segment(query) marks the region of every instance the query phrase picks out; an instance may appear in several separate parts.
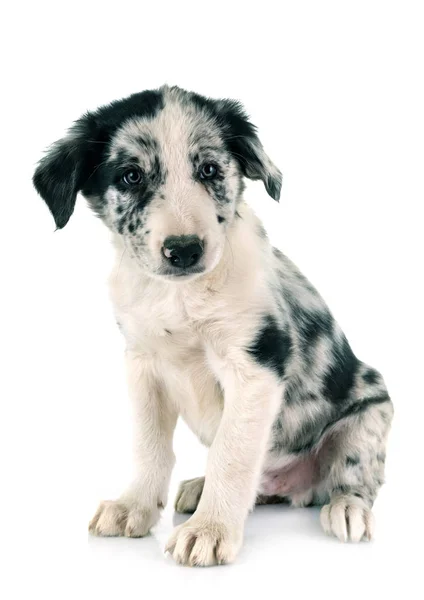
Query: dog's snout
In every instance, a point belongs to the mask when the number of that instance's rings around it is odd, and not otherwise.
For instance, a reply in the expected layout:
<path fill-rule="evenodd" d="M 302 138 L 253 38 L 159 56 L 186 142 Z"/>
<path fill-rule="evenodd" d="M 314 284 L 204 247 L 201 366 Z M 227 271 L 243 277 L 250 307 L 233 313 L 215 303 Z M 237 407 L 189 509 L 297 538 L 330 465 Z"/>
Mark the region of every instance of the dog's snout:
<path fill-rule="evenodd" d="M 203 253 L 203 245 L 201 241 L 197 236 L 192 235 L 190 236 L 170 236 L 165 239 L 162 250 L 165 257 L 174 267 L 181 268 L 186 268 L 194 266 L 200 259 Z"/>

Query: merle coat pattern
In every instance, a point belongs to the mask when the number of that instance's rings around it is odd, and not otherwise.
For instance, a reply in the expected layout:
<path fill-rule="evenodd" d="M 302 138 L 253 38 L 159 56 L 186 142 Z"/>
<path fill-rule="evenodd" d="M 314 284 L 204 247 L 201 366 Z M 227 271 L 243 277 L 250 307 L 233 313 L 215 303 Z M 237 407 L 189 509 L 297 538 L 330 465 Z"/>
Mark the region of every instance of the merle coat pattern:
<path fill-rule="evenodd" d="M 205 477 L 183 482 L 176 498 L 176 511 L 194 513 L 189 520 L 175 530 L 166 548 L 178 562 L 194 566 L 232 562 L 241 546 L 246 515 L 256 502 L 290 501 L 295 506 L 322 504 L 321 519 L 324 530 L 344 541 L 370 539 L 373 533 L 372 505 L 383 482 L 386 440 L 392 417 L 392 405 L 380 374 L 356 358 L 345 336 L 315 288 L 281 252 L 271 246 L 258 219 L 243 200 L 244 177 L 262 180 L 269 195 L 278 201 L 282 175 L 266 155 L 253 126 L 239 103 L 227 100 L 213 100 L 175 87 L 143 92 L 88 113 L 75 123 L 66 137 L 54 144 L 37 168 L 33 183 L 51 210 L 58 229 L 67 225 L 79 191 L 112 232 L 117 260 L 109 285 L 117 319 L 126 341 L 129 388 L 136 421 L 136 476 L 119 500 L 101 503 L 89 526 L 93 535 L 141 537 L 156 523 L 165 504 L 173 464 L 172 435 L 179 415 L 210 449 Z"/>

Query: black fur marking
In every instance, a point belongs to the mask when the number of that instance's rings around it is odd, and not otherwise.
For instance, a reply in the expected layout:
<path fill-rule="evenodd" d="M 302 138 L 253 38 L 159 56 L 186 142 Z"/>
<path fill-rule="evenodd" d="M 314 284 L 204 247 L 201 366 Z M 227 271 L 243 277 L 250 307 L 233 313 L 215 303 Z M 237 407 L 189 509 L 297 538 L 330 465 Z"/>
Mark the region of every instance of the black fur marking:
<path fill-rule="evenodd" d="M 135 94 L 125 99 L 116 101 L 80 118 L 70 130 L 68 137 L 58 141 L 40 162 L 33 178 L 34 187 L 46 202 L 55 220 L 58 229 L 65 226 L 73 212 L 78 192 L 82 190 L 86 196 L 95 195 L 99 199 L 105 190 L 99 167 L 108 155 L 109 143 L 117 129 L 126 121 L 134 117 L 153 118 L 164 106 L 163 95 L 161 91 L 152 90 Z M 97 200 L 93 207 L 98 214 L 102 214 L 102 200 Z"/>
<path fill-rule="evenodd" d="M 327 429 L 336 423 L 341 420 L 349 417 L 358 415 L 364 412 L 369 408 L 376 405 L 388 402 L 390 402 L 390 398 L 387 393 L 383 393 L 380 395 L 374 396 L 361 401 L 353 403 L 344 410 L 340 414 L 337 419 L 336 419 L 325 428 Z"/>
<path fill-rule="evenodd" d="M 264 161 L 264 157 L 262 147 L 256 132 L 256 127 L 249 121 L 244 109 L 238 101 L 225 100 L 217 102 L 218 111 L 218 119 L 225 134 L 225 140 L 229 151 L 238 161 L 243 175 L 253 180 L 260 179 L 263 181 L 268 193 L 273 199 L 278 200 L 280 196 L 282 178 L 279 172 L 273 175 L 267 171 L 267 167 Z"/>
<path fill-rule="evenodd" d="M 340 413 L 338 417 L 326 423 L 323 421 L 321 426 L 317 423 L 313 421 L 306 421 L 297 433 L 296 437 L 288 444 L 284 444 L 280 441 L 276 440 L 272 448 L 273 451 L 280 451 L 285 449 L 293 453 L 301 453 L 310 452 L 323 436 L 325 436 L 331 428 L 343 419 L 358 415 L 366 411 L 369 407 L 390 401 L 388 394 L 384 393 L 379 396 L 371 397 L 365 400 L 353 404 Z M 274 434 L 277 436 L 282 430 L 281 419 L 284 419 L 284 413 L 273 425 Z M 356 457 L 347 457 L 346 462 L 351 458 L 356 459 Z M 325 419 L 325 414 L 322 418 Z"/>
<path fill-rule="evenodd" d="M 218 223 L 222 223 L 225 222 L 225 218 L 220 215 L 217 215 L 217 217 Z"/>
<path fill-rule="evenodd" d="M 269 315 L 264 318 L 262 328 L 258 334 L 257 338 L 248 350 L 248 351 L 258 363 L 267 367 L 275 371 L 281 379 L 285 375 L 285 366 L 291 355 L 292 349 L 292 342 L 289 333 L 280 327 L 273 316 Z"/>
<path fill-rule="evenodd" d="M 273 199 L 279 200 L 282 181 L 281 173 L 277 170 L 272 174 L 268 171 L 267 159 L 256 131 L 256 127 L 251 123 L 241 103 L 233 100 L 213 100 L 195 93 L 190 93 L 188 97 L 192 104 L 201 112 L 219 126 L 226 148 L 238 163 L 243 175 L 253 180 L 260 179 L 264 182 L 267 192 Z"/>
<path fill-rule="evenodd" d="M 296 324 L 300 338 L 299 343 L 302 354 L 308 365 L 311 366 L 314 358 L 314 349 L 318 340 L 323 336 L 332 338 L 333 333 L 334 321 L 330 313 L 324 309 L 319 311 L 307 311 L 298 305 L 294 310 L 292 307 L 292 316 Z"/>
<path fill-rule="evenodd" d="M 149 136 L 143 136 L 139 135 L 135 140 L 138 145 L 139 145 L 141 150 L 150 154 L 157 154 L 159 150 L 158 143 L 153 137 Z"/>
<path fill-rule="evenodd" d="M 333 489 L 333 494 L 336 495 L 347 495 L 351 493 L 351 489 L 349 486 L 345 485 L 341 485 L 336 487 Z"/>
<path fill-rule="evenodd" d="M 297 454 L 302 454 L 309 453 L 315 445 L 316 441 L 312 440 L 313 441 L 306 442 L 302 444 L 296 444 L 296 442 L 288 446 L 288 450 L 290 453 Z M 282 448 L 280 449 L 282 449 L 286 447 L 281 444 Z"/>
<path fill-rule="evenodd" d="M 365 382 L 369 384 L 374 384 L 380 381 L 380 375 L 375 369 L 369 368 L 368 370 L 363 373 L 362 377 Z"/>
<path fill-rule="evenodd" d="M 344 334 L 342 340 L 333 350 L 332 362 L 328 371 L 324 379 L 323 395 L 330 401 L 337 404 L 345 402 L 352 387 L 359 362 L 352 351 L 350 346 Z"/>
<path fill-rule="evenodd" d="M 289 452 L 296 454 L 309 453 L 316 445 L 320 439 L 328 421 L 328 417 L 324 412 L 316 419 L 311 419 L 303 421 L 296 431 L 295 436 L 287 442 L 284 447 Z M 279 418 L 284 424 L 284 409 L 283 409 Z M 279 435 L 276 430 L 276 435 Z"/>
<path fill-rule="evenodd" d="M 164 100 L 162 91 L 158 90 L 147 90 L 142 92 L 133 94 L 126 98 L 119 100 L 113 102 L 100 108 L 92 114 L 100 128 L 104 131 L 106 131 L 111 135 L 126 121 L 133 118 L 140 117 L 148 119 L 153 119 L 164 106 Z"/>
<path fill-rule="evenodd" d="M 356 456 L 347 456 L 346 459 L 346 466 L 356 466 L 360 463 L 360 459 L 358 455 L 354 455 Z"/>

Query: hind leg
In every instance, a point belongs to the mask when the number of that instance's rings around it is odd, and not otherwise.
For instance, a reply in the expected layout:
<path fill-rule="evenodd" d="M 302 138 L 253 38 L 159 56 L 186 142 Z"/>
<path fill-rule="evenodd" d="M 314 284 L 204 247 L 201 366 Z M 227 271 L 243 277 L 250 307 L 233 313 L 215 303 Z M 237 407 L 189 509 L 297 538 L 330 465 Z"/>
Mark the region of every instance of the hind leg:
<path fill-rule="evenodd" d="M 199 477 L 194 479 L 186 480 L 181 482 L 177 493 L 174 505 L 176 513 L 194 513 L 196 510 L 202 494 L 204 485 L 205 477 Z"/>
<path fill-rule="evenodd" d="M 386 392 L 379 392 L 377 395 L 358 400 L 345 411 L 344 415 L 332 428 L 329 438 L 328 449 L 324 453 L 323 467 L 326 475 L 318 490 L 319 495 L 328 502 L 321 510 L 321 522 L 326 534 L 333 535 L 345 542 L 349 540 L 356 542 L 372 539 L 374 530 L 374 518 L 371 510 L 378 491 L 384 480 L 384 469 L 386 441 L 393 414 L 392 404 Z"/>

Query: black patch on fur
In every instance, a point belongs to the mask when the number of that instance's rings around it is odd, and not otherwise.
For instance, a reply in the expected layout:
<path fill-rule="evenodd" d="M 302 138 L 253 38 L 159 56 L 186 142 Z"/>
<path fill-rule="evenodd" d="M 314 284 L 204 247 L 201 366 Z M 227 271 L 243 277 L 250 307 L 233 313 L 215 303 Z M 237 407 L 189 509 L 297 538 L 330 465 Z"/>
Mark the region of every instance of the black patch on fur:
<path fill-rule="evenodd" d="M 354 455 L 356 456 L 347 456 L 346 459 L 346 466 L 356 466 L 360 463 L 360 459 L 358 455 Z"/>
<path fill-rule="evenodd" d="M 315 444 L 315 440 L 311 440 L 311 441 L 300 444 L 294 442 L 288 446 L 288 450 L 290 453 L 297 454 L 301 454 L 310 453 Z"/>
<path fill-rule="evenodd" d="M 333 349 L 332 361 L 328 371 L 325 376 L 324 381 L 323 394 L 331 402 L 338 404 L 343 402 L 347 399 L 354 382 L 354 377 L 358 367 L 359 362 L 352 350 L 344 334 L 341 341 Z"/>
<path fill-rule="evenodd" d="M 218 224 L 219 222 L 220 224 L 224 222 L 225 220 L 225 218 L 220 215 L 217 215 Z"/>
<path fill-rule="evenodd" d="M 163 107 L 163 92 L 156 90 L 135 94 L 125 99 L 113 102 L 81 117 L 70 130 L 67 137 L 55 143 L 46 156 L 40 161 L 33 178 L 34 186 L 47 204 L 55 220 L 58 229 L 65 226 L 73 212 L 77 194 L 81 189 L 85 195 L 95 194 L 100 196 L 104 188 L 99 167 L 106 158 L 111 138 L 119 127 L 126 121 L 135 117 L 153 118 Z M 101 215 L 101 206 L 95 205 L 94 209 Z"/>
<path fill-rule="evenodd" d="M 380 375 L 375 369 L 369 368 L 363 373 L 362 377 L 365 382 L 369 384 L 373 384 L 377 383 L 380 379 Z"/>
<path fill-rule="evenodd" d="M 300 334 L 302 338 L 302 344 L 306 349 L 309 344 L 315 343 L 318 337 L 322 335 L 326 335 L 331 337 L 333 330 L 334 322 L 332 317 L 329 312 L 324 310 L 318 311 L 310 311 L 302 310 L 298 308 L 293 314 L 295 320 Z"/>
<path fill-rule="evenodd" d="M 248 351 L 258 363 L 275 371 L 280 378 L 284 377 L 286 361 L 290 358 L 292 350 L 292 343 L 291 338 L 288 332 L 280 327 L 273 316 L 269 315 L 264 318 L 262 328 L 259 332 L 254 342 Z"/>
<path fill-rule="evenodd" d="M 331 314 L 325 306 L 319 309 L 306 309 L 293 294 L 286 289 L 283 284 L 282 293 L 284 299 L 287 303 L 295 328 L 299 335 L 299 347 L 301 351 L 301 357 L 306 363 L 307 368 L 312 368 L 314 359 L 314 350 L 317 343 L 322 337 L 333 338 L 334 324 L 334 320 Z M 274 248 L 274 254 L 282 260 L 285 256 Z M 301 281 L 302 287 L 305 283 Z M 311 291 L 316 294 L 315 290 Z"/>
<path fill-rule="evenodd" d="M 337 419 L 330 423 L 326 428 L 327 429 L 339 421 L 345 418 L 358 415 L 364 412 L 372 406 L 391 401 L 389 395 L 385 392 L 381 394 L 354 403 L 349 406 L 340 413 Z"/>
<path fill-rule="evenodd" d="M 192 92 L 189 97 L 192 104 L 201 112 L 219 126 L 227 150 L 237 161 L 243 175 L 254 180 L 261 179 L 269 195 L 275 200 L 279 200 L 282 182 L 281 173 L 277 170 L 271 174 L 268 170 L 265 155 L 255 127 L 250 121 L 241 103 L 233 100 L 214 100 Z"/>

